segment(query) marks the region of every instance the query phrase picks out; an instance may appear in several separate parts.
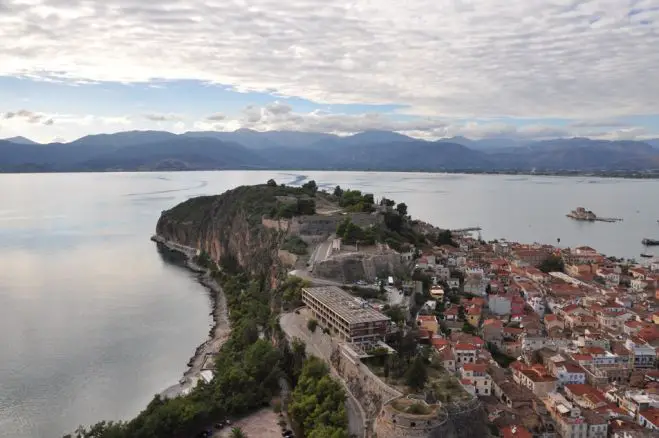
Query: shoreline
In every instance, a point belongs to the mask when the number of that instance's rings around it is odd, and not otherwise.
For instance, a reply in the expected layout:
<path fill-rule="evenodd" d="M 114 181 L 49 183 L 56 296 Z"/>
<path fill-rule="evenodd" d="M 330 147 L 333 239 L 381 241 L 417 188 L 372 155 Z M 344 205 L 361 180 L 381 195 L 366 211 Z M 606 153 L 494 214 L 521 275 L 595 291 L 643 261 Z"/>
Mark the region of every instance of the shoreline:
<path fill-rule="evenodd" d="M 189 252 L 184 251 L 160 236 L 155 235 L 151 238 L 156 244 L 164 246 L 169 250 L 179 253 L 185 256 L 184 266 L 196 274 L 196 280 L 211 292 L 211 312 L 213 324 L 205 341 L 196 347 L 195 351 L 186 364 L 186 368 L 178 382 L 161 391 L 159 395 L 164 398 L 172 398 L 186 394 L 194 388 L 202 377 L 202 371 L 207 370 L 205 366 L 209 358 L 217 354 L 224 343 L 228 340 L 231 330 L 225 296 L 219 284 L 210 276 L 210 272 L 194 263 Z"/>
<path fill-rule="evenodd" d="M 33 171 L 0 171 L 0 175 L 5 174 L 9 175 L 18 174 L 24 175 L 39 174 L 73 174 L 104 173 L 161 173 L 235 171 L 260 172 L 342 172 L 365 173 L 409 173 L 442 174 L 483 175 L 520 176 L 527 177 L 542 176 L 553 177 L 619 179 L 644 180 L 659 180 L 659 169 L 651 169 L 647 172 L 601 171 L 569 171 L 561 172 L 524 170 L 480 170 L 458 169 L 450 170 L 444 169 L 430 170 L 408 169 L 404 170 L 380 169 L 360 169 L 308 168 L 299 169 L 283 168 L 253 168 L 227 167 L 229 168 L 205 169 L 163 169 L 121 170 L 115 169 L 64 171 L 55 170 Z"/>

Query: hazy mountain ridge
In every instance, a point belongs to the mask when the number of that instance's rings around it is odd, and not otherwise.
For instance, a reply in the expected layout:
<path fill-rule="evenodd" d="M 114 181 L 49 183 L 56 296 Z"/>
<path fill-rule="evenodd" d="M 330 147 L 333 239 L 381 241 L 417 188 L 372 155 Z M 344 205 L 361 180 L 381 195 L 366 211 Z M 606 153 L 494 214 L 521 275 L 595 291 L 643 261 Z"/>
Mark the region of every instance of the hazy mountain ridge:
<path fill-rule="evenodd" d="M 39 144 L 21 136 L 0 141 L 0 172 L 57 171 L 163 170 L 262 169 L 329 169 L 411 171 L 474 170 L 480 171 L 531 170 L 557 171 L 561 170 L 590 171 L 659 169 L 659 139 L 646 141 L 610 141 L 573 138 L 539 141 L 499 138 L 476 140 L 458 137 L 433 141 L 425 141 L 386 131 L 368 131 L 345 137 L 329 134 L 286 131 L 260 132 L 243 129 L 233 132 L 188 132 L 179 135 L 163 131 L 130 131 L 113 134 L 89 135 L 69 143 Z"/>

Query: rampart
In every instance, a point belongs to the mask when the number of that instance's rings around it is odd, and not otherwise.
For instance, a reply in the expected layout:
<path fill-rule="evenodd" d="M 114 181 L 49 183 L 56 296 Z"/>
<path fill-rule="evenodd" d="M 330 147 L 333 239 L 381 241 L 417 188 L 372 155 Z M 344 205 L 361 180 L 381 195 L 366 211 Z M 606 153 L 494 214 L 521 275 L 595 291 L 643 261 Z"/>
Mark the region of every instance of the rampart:
<path fill-rule="evenodd" d="M 339 224 L 348 218 L 355 224 L 361 227 L 367 227 L 375 224 L 382 219 L 380 215 L 368 213 L 348 213 L 344 214 L 320 215 L 297 216 L 290 219 L 273 219 L 262 217 L 262 224 L 264 227 L 297 235 L 320 236 L 327 236 L 335 232 Z"/>

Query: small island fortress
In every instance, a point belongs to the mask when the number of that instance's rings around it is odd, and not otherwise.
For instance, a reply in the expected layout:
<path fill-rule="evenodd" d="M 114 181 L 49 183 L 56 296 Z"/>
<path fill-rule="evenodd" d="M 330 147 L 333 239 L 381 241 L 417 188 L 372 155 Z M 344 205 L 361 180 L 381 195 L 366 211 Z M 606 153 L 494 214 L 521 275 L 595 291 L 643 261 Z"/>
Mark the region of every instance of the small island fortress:
<path fill-rule="evenodd" d="M 568 214 L 566 216 L 572 219 L 580 221 L 586 221 L 593 222 L 597 221 L 606 222 L 618 222 L 623 220 L 620 218 L 612 218 L 598 217 L 593 211 L 587 210 L 583 207 L 578 207 L 574 210 L 573 210 Z"/>

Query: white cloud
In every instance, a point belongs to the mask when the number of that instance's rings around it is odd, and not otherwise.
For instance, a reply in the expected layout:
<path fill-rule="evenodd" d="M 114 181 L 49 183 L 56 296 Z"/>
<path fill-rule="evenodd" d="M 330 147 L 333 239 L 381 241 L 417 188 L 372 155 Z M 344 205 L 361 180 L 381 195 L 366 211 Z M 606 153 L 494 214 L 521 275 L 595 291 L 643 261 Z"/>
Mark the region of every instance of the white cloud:
<path fill-rule="evenodd" d="M 276 101 L 262 107 L 251 105 L 246 107 L 239 118 L 231 119 L 214 120 L 211 116 L 196 124 L 197 129 L 231 130 L 242 128 L 247 128 L 259 131 L 280 130 L 311 132 L 321 132 L 341 134 L 348 134 L 371 130 L 408 131 L 442 132 L 447 124 L 443 121 L 436 118 L 409 118 L 409 120 L 399 120 L 380 113 L 367 113 L 355 114 L 333 113 L 321 110 L 315 110 L 307 113 L 295 112 L 291 106 L 281 102 Z"/>
<path fill-rule="evenodd" d="M 42 113 L 22 109 L 17 111 L 9 111 L 4 113 L 0 113 L 0 119 L 9 120 L 15 120 L 23 123 L 36 124 L 42 124 L 48 126 L 53 125 L 54 121 L 49 115 Z"/>
<path fill-rule="evenodd" d="M 389 103 L 409 106 L 405 112 L 439 117 L 562 117 L 575 119 L 656 113 L 659 99 L 659 11 L 654 0 L 638 0 L 631 2 L 614 0 L 417 0 L 408 3 L 394 0 L 292 0 L 284 2 L 272 0 L 167 0 L 161 3 L 132 0 L 3 0 L 0 10 L 0 41 L 10 43 L 0 45 L 0 75 L 20 75 L 52 80 L 144 82 L 153 79 L 195 79 L 228 85 L 240 91 L 258 90 L 285 96 L 296 96 L 324 103 Z M 287 109 L 285 104 L 270 113 Z"/>
<path fill-rule="evenodd" d="M 282 131 L 321 132 L 345 135 L 371 130 L 396 131 L 412 137 L 430 140 L 458 136 L 462 136 L 473 139 L 492 138 L 506 138 L 522 140 L 536 140 L 572 137 L 588 137 L 602 139 L 637 139 L 659 137 L 658 133 L 652 134 L 644 128 L 631 126 L 622 122 L 604 121 L 578 122 L 563 126 L 537 124 L 521 126 L 499 122 L 467 122 L 427 117 L 423 118 L 411 118 L 402 120 L 379 113 L 347 114 L 334 113 L 318 110 L 305 113 L 293 111 L 290 106 L 277 102 L 261 107 L 251 105 L 246 107 L 238 118 L 223 117 L 217 120 L 210 116 L 193 124 L 195 130 L 210 131 L 231 131 L 241 128 L 246 128 L 261 131 Z"/>
<path fill-rule="evenodd" d="M 148 113 L 143 115 L 144 118 L 150 121 L 157 122 L 179 122 L 183 120 L 182 116 L 175 114 Z"/>

